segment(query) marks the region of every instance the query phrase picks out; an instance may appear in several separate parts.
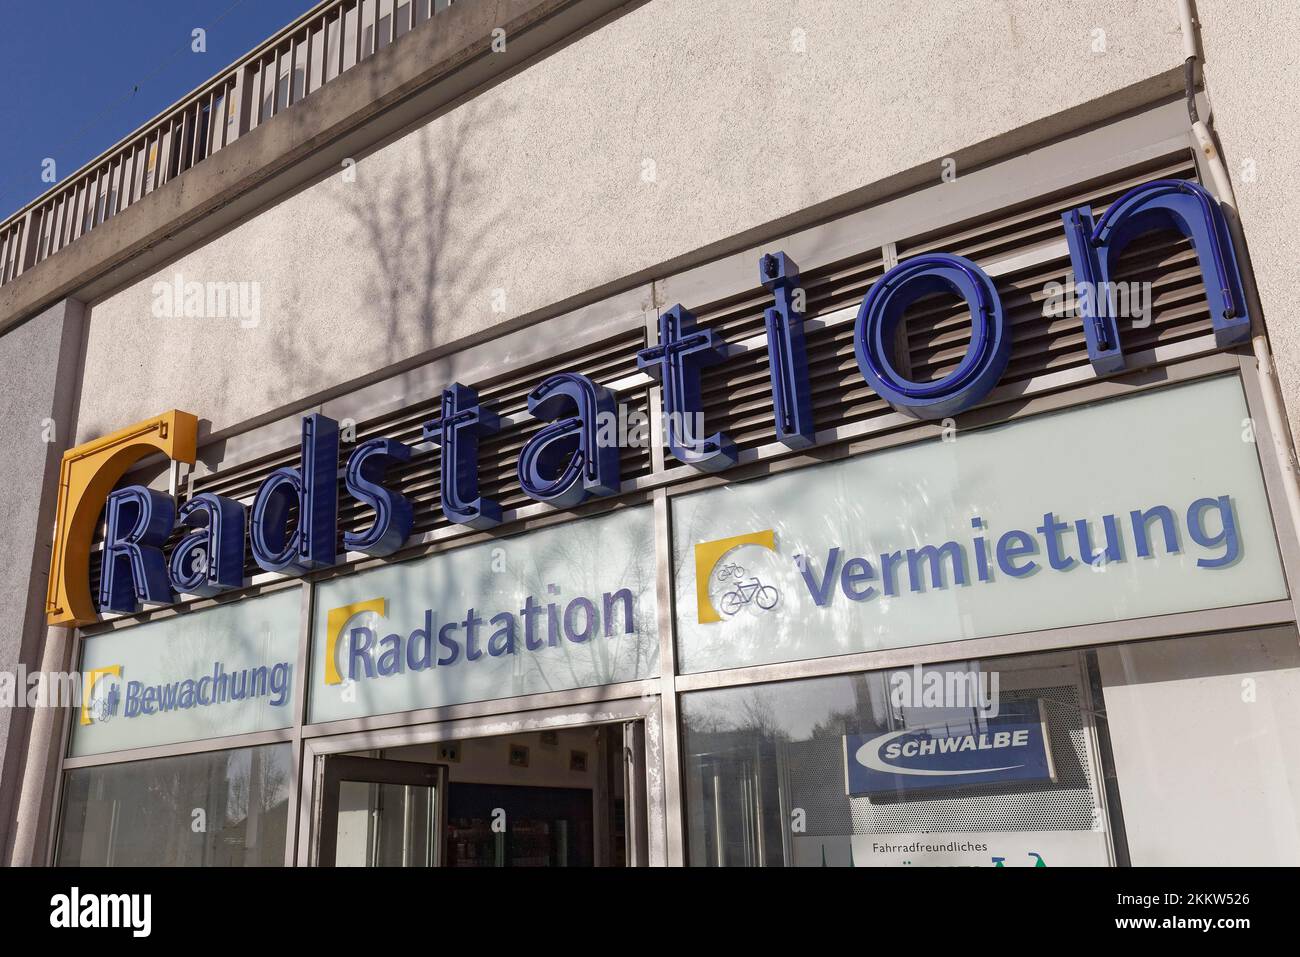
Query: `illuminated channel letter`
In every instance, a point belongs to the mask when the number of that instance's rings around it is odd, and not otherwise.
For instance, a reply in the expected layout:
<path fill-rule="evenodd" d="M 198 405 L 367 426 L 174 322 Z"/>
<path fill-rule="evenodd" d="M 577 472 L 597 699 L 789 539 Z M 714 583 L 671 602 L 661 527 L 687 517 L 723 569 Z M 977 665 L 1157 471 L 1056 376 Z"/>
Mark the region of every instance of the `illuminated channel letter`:
<path fill-rule="evenodd" d="M 176 592 L 208 597 L 242 585 L 244 577 L 243 568 L 246 538 L 246 508 L 238 501 L 211 493 L 199 493 L 184 504 L 177 514 L 177 525 L 195 529 L 177 543 L 171 554 L 169 567 L 172 586 Z"/>
<path fill-rule="evenodd" d="M 860 370 L 877 394 L 897 410 L 926 420 L 954 415 L 977 404 L 994 388 L 1006 368 L 1010 353 L 1011 336 L 995 286 L 989 276 L 975 263 L 956 255 L 943 253 L 918 256 L 900 263 L 882 276 L 869 290 L 858 313 L 854 330 L 854 348 Z M 942 292 L 955 293 L 966 300 L 971 313 L 971 337 L 969 349 L 955 370 L 936 382 L 912 382 L 898 370 L 894 357 L 895 334 L 907 308 L 921 298 Z"/>
<path fill-rule="evenodd" d="M 1115 270 L 1120 253 L 1133 240 L 1154 230 L 1175 229 L 1190 241 L 1199 261 L 1217 345 L 1222 349 L 1249 340 L 1250 326 L 1237 259 L 1224 214 L 1213 198 L 1198 184 L 1180 180 L 1157 180 L 1134 188 L 1118 199 L 1094 225 L 1091 206 L 1082 206 L 1062 213 L 1090 360 L 1097 373 L 1113 373 L 1125 368 L 1113 295 Z"/>
<path fill-rule="evenodd" d="M 346 532 L 344 536 L 344 549 L 375 556 L 386 556 L 398 550 L 409 537 L 413 524 L 413 508 L 405 496 L 382 485 L 385 472 L 390 465 L 406 463 L 410 460 L 411 450 L 407 445 L 397 440 L 377 438 L 359 445 L 349 457 L 345 474 L 346 488 L 349 494 L 375 511 L 375 520 L 368 530 L 360 533 Z"/>
<path fill-rule="evenodd" d="M 533 416 L 551 423 L 532 436 L 523 448 L 518 461 L 518 478 L 523 491 L 532 499 L 565 508 L 577 505 L 589 495 L 604 496 L 618 493 L 620 486 L 619 452 L 617 441 L 599 441 L 601 423 L 617 419 L 617 401 L 613 393 L 578 373 L 560 373 L 547 378 L 528 395 L 528 409 Z"/>
<path fill-rule="evenodd" d="M 145 456 L 161 452 L 170 459 L 193 465 L 196 458 L 197 417 L 185 412 L 173 410 L 64 452 L 61 465 L 56 520 L 46 604 L 47 623 L 53 626 L 73 627 L 97 621 L 98 613 L 89 580 L 89 557 L 94 534 L 110 492 L 130 467 Z"/>
<path fill-rule="evenodd" d="M 286 467 L 275 470 L 259 487 L 252 506 L 250 536 L 253 556 L 259 567 L 267 571 L 297 574 L 334 564 L 336 559 L 339 435 L 336 421 L 319 413 L 302 418 L 301 460 L 299 469 Z M 298 515 L 295 527 L 289 531 L 290 508 L 296 504 Z"/>
<path fill-rule="evenodd" d="M 101 572 L 99 602 L 101 610 L 130 614 L 138 611 L 142 603 L 165 604 L 174 599 L 168 576 L 167 561 L 162 549 L 174 526 L 175 504 L 169 495 L 137 485 L 116 490 L 109 495 L 106 507 L 106 525 Z"/>
<path fill-rule="evenodd" d="M 798 266 L 784 252 L 763 255 L 760 260 L 760 276 L 763 286 L 774 294 L 776 305 L 765 310 L 765 319 L 777 438 L 790 448 L 803 448 L 813 444 L 815 432 L 811 404 L 811 391 L 808 375 L 802 310 L 795 307 L 792 295 L 799 286 Z"/>
<path fill-rule="evenodd" d="M 678 460 L 705 471 L 718 471 L 735 464 L 737 453 L 733 442 L 725 434 L 715 433 L 706 437 L 698 437 L 695 423 L 702 420 L 700 369 L 724 361 L 726 343 L 711 330 L 696 328 L 695 316 L 679 304 L 659 315 L 658 344 L 641 350 L 637 354 L 638 366 L 662 384 L 664 418 L 669 449 Z"/>
<path fill-rule="evenodd" d="M 497 502 L 480 496 L 478 486 L 478 450 L 480 437 L 493 434 L 500 429 L 499 417 L 495 413 L 480 406 L 474 389 L 454 382 L 442 395 L 441 416 L 424 424 L 423 436 L 441 447 L 440 493 L 442 510 L 450 521 L 478 529 L 490 528 L 501 522 L 501 508 Z"/>

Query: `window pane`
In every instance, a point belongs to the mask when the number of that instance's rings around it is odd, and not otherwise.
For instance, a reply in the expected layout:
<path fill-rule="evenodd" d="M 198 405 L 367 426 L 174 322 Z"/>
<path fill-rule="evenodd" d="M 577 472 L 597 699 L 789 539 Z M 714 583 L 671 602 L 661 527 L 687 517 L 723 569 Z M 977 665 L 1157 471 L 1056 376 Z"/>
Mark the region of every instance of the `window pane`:
<path fill-rule="evenodd" d="M 284 864 L 292 747 L 288 743 L 71 770 L 66 774 L 57 863 L 62 866 L 274 866 Z"/>
<path fill-rule="evenodd" d="M 1300 863 L 1300 742 L 1289 730 L 1300 722 L 1300 651 L 1294 626 L 1192 638 L 1176 638 L 1014 657 L 703 691 L 682 695 L 689 862 L 707 866 L 845 866 L 1276 865 Z"/>
<path fill-rule="evenodd" d="M 1111 859 L 1100 792 L 1096 742 L 1082 654 L 1071 652 L 998 663 L 997 682 L 977 664 L 849 675 L 683 695 L 686 740 L 690 862 L 697 865 L 812 866 L 923 863 L 1030 865 L 1041 855 L 1058 863 L 1107 864 Z M 1006 757 L 991 745 L 1041 726 L 1039 773 Z M 896 777 L 870 769 L 893 764 L 886 741 L 904 750 L 922 753 L 909 774 Z M 982 712 L 978 683 L 984 682 L 998 714 Z M 932 858 L 917 836 L 943 834 L 926 845 L 949 849 Z M 939 696 L 920 696 L 933 676 L 943 682 Z M 972 693 L 958 700 L 941 692 L 957 688 L 956 678 Z"/>

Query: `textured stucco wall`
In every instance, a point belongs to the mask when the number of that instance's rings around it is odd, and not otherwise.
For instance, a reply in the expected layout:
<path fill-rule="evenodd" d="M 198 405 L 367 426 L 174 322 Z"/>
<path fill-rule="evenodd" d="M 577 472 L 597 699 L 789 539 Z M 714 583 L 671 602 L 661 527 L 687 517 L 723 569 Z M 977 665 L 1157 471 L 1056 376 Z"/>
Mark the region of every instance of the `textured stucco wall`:
<path fill-rule="evenodd" d="M 1197 6 L 1205 64 L 1205 84 L 1225 162 L 1231 177 L 1293 434 L 1300 441 L 1300 330 L 1292 300 L 1300 280 L 1300 236 L 1295 225 L 1300 219 L 1300 144 L 1300 122 L 1290 96 L 1300 59 L 1300 4 L 1292 0 L 1253 0 L 1245 5 L 1229 0 L 1199 0 Z"/>
<path fill-rule="evenodd" d="M 65 301 L 0 337 L 0 450 L 0 543 L 5 559 L 0 565 L 0 670 L 15 672 L 20 662 L 32 671 L 40 667 L 45 629 L 43 611 L 60 456 L 68 443 L 77 357 L 81 343 L 83 310 L 79 303 Z M 28 723 L 33 718 L 31 711 L 0 707 L 0 861 L 11 819 Z M 26 697 L 24 688 L 15 691 Z"/>
<path fill-rule="evenodd" d="M 937 6 L 928 0 L 820 0 L 775 4 L 758 0 L 656 0 L 621 17 L 357 163 L 354 183 L 338 175 L 313 185 L 93 307 L 79 427 L 81 438 L 97 435 L 170 407 L 188 408 L 221 430 L 509 320 L 554 307 L 806 209 L 923 167 L 992 139 L 1003 153 L 1016 148 L 1023 130 L 1075 107 L 1110 113 L 1165 86 L 1181 61 L 1176 8 L 1172 0 L 964 0 Z M 155 318 L 151 313 L 155 281 L 188 280 L 258 282 L 261 318 L 255 327 L 224 319 Z M 1095 50 L 1096 30 L 1105 30 L 1105 52 Z"/>

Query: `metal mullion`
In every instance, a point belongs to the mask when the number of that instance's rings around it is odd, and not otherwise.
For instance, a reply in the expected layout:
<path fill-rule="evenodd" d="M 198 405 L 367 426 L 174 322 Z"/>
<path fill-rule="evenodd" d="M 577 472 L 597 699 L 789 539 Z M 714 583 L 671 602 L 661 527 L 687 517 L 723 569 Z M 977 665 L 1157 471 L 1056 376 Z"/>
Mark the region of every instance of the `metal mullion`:
<path fill-rule="evenodd" d="M 293 35 L 289 41 L 288 74 L 286 80 L 286 96 L 285 109 L 291 106 L 296 102 L 295 95 L 295 83 L 299 52 L 305 44 L 300 40 L 298 35 Z M 304 74 L 304 86 L 307 79 Z"/>
<path fill-rule="evenodd" d="M 92 173 L 87 175 L 83 180 L 80 187 L 80 192 L 77 198 L 75 222 L 73 226 L 73 232 L 69 235 L 73 239 L 78 238 L 94 227 L 94 219 L 95 211 L 94 198 L 97 181 L 97 175 Z"/>
<path fill-rule="evenodd" d="M 307 684 L 310 666 L 310 646 L 313 628 L 314 596 L 314 583 L 305 580 L 302 584 L 300 615 L 300 630 L 295 668 L 295 673 L 298 677 L 294 687 L 291 766 L 289 802 L 289 818 L 286 823 L 285 866 L 293 866 L 298 850 L 299 828 L 299 816 L 302 812 L 301 803 L 304 750 L 303 745 L 303 728 L 307 720 L 308 694 Z"/>
<path fill-rule="evenodd" d="M 228 79 L 223 86 L 223 90 L 221 100 L 222 106 L 220 123 L 218 128 L 220 132 L 221 138 L 219 149 L 228 145 L 228 138 L 231 104 L 235 96 L 235 84 Z"/>
<path fill-rule="evenodd" d="M 204 158 L 208 158 L 219 148 L 217 138 L 221 125 L 218 115 L 219 110 L 224 113 L 226 98 L 224 92 L 224 81 L 211 87 L 209 94 L 208 125 L 208 133 Z"/>
<path fill-rule="evenodd" d="M 305 55 L 303 89 L 302 95 L 305 100 L 312 90 L 312 81 L 313 61 L 315 49 L 319 44 L 315 42 L 315 30 L 308 28 L 305 41 Z"/>
<path fill-rule="evenodd" d="M 160 147 L 159 142 L 161 137 L 155 130 L 145 137 L 142 144 L 142 151 L 140 169 L 139 198 L 142 198 L 150 192 L 156 184 L 156 172 L 155 168 Z"/>
<path fill-rule="evenodd" d="M 44 245 L 43 257 L 51 255 L 66 245 L 62 240 L 62 231 L 65 220 L 64 213 L 68 197 L 66 193 L 55 198 L 51 206 L 51 227 L 49 231 L 48 238 Z"/>
<path fill-rule="evenodd" d="M 664 844 L 668 866 L 683 866 L 685 862 L 684 833 L 684 809 L 681 752 L 680 720 L 677 693 L 677 664 L 675 644 L 675 621 L 672 567 L 671 512 L 665 489 L 660 489 L 655 494 L 653 501 L 657 624 L 659 647 L 660 700 L 662 761 L 665 771 L 663 776 Z"/>
<path fill-rule="evenodd" d="M 46 256 L 45 248 L 50 234 L 47 228 L 47 221 L 51 219 L 53 212 L 53 204 L 46 204 L 40 207 L 39 220 L 34 235 L 34 248 L 33 261 L 38 262 Z"/>
<path fill-rule="evenodd" d="M 356 25 L 357 25 L 356 36 L 356 54 L 354 62 L 354 66 L 360 64 L 363 58 L 364 18 L 365 6 L 366 0 L 357 0 L 356 8 L 357 12 Z"/>
<path fill-rule="evenodd" d="M 157 128 L 154 157 L 152 165 L 153 178 L 151 191 L 156 190 L 168 180 L 168 158 L 170 153 L 173 121 L 169 118 Z"/>
<path fill-rule="evenodd" d="M 283 60 L 283 44 L 274 53 L 274 70 L 271 103 L 271 117 L 278 115 L 280 111 L 279 99 L 280 101 L 279 86 L 281 79 Z M 286 100 L 290 91 L 291 82 L 286 82 Z"/>
<path fill-rule="evenodd" d="M 181 141 L 181 151 L 178 169 L 178 176 L 189 170 L 196 161 L 196 155 L 199 143 L 198 129 L 201 112 L 200 100 L 196 100 L 182 110 L 181 119 L 182 126 Z"/>
<path fill-rule="evenodd" d="M 248 121 L 248 128 L 252 129 L 260 125 L 263 121 L 263 104 L 265 100 L 265 86 L 266 64 L 264 59 L 259 59 L 255 68 L 253 78 L 249 83 L 249 93 L 250 101 Z"/>
<path fill-rule="evenodd" d="M 307 736 L 304 741 L 306 757 L 346 753 L 359 750 L 385 750 L 414 744 L 497 736 L 507 732 L 499 730 L 504 718 L 515 721 L 532 729 L 550 727 L 588 727 L 596 725 L 615 725 L 627 720 L 645 719 L 654 710 L 644 695 L 622 693 L 622 685 L 614 685 L 618 692 L 567 705 L 548 703 L 534 707 L 514 707 L 491 713 L 456 715 L 436 721 L 413 720 L 385 728 L 339 731 L 329 735 Z M 546 696 L 558 698 L 562 693 L 554 692 Z"/>
<path fill-rule="evenodd" d="M 75 191 L 70 192 L 65 191 L 60 201 L 59 218 L 59 246 L 60 250 L 79 237 L 82 233 L 73 234 L 73 228 L 74 224 L 72 216 Z M 99 177 L 96 175 L 95 182 L 99 183 Z M 56 251 L 51 248 L 51 254 Z M 92 226 L 96 225 L 92 222 Z"/>
<path fill-rule="evenodd" d="M 63 227 L 64 220 L 61 215 L 62 205 L 66 198 L 66 194 L 56 196 L 47 204 L 38 243 L 38 261 L 52 254 L 59 245 L 60 231 Z M 48 219 L 48 230 L 46 226 L 45 219 Z M 77 194 L 73 189 L 73 196 Z"/>
<path fill-rule="evenodd" d="M 345 54 L 347 47 L 346 37 L 347 11 L 345 5 L 340 5 L 338 13 L 339 30 L 337 36 L 337 61 L 338 67 L 335 76 L 341 75 L 345 70 Z"/>
<path fill-rule="evenodd" d="M 1238 631 L 1276 625 L 1295 625 L 1293 602 L 1288 598 L 1250 604 L 1165 614 L 1125 620 L 1069 625 L 1027 632 L 916 645 L 824 657 L 765 663 L 724 670 L 679 675 L 676 680 L 678 690 L 683 693 L 912 667 L 920 665 L 1067 650 L 1163 638 L 1177 638 Z"/>
<path fill-rule="evenodd" d="M 123 196 L 126 183 L 126 168 L 127 154 L 120 154 L 117 163 L 116 190 L 111 190 L 115 195 L 112 196 L 112 214 L 115 215 L 123 208 Z"/>
<path fill-rule="evenodd" d="M 115 166 L 110 160 L 103 166 L 100 185 L 101 195 L 103 201 L 98 224 L 104 224 L 112 216 L 112 203 L 113 185 L 115 177 Z"/>
<path fill-rule="evenodd" d="M 129 166 L 130 172 L 125 183 L 125 206 L 129 206 L 137 201 L 138 173 L 140 165 L 141 151 L 140 143 L 135 143 L 129 151 Z"/>
<path fill-rule="evenodd" d="M 122 178 L 124 174 L 124 157 L 120 154 L 118 159 L 109 166 L 107 181 L 107 194 L 105 200 L 105 220 L 115 216 L 119 208 Z"/>
<path fill-rule="evenodd" d="M 1229 353 L 1205 351 L 1204 344 L 1213 344 L 1212 333 L 1171 347 L 1129 354 L 1130 361 L 1140 369 L 1135 373 L 1098 379 L 1089 367 L 1064 371 L 994 390 L 988 403 L 963 414 L 963 429 L 967 431 L 988 425 L 1005 424 L 1033 415 L 1054 411 L 1218 374 L 1237 372 L 1237 357 Z M 687 465 L 673 465 L 660 476 L 653 476 L 654 486 L 663 485 L 671 497 L 791 469 L 842 459 L 855 454 L 911 443 L 941 434 L 941 424 L 934 422 L 923 423 L 897 412 L 874 420 L 817 433 L 817 445 L 796 453 L 777 441 L 740 453 L 739 464 L 722 475 L 705 475 Z M 1010 413 L 1000 406 L 1011 401 L 1018 404 Z M 1180 356 L 1175 350 L 1186 345 L 1193 352 Z"/>
<path fill-rule="evenodd" d="M 331 739 L 344 734 L 385 734 L 416 726 L 468 720 L 491 720 L 517 712 L 533 712 L 546 709 L 595 707 L 617 699 L 646 699 L 660 692 L 659 678 L 644 678 L 609 684 L 436 706 L 409 711 L 361 716 L 305 725 L 302 732 L 304 738 L 310 740 Z"/>
<path fill-rule="evenodd" d="M 175 125 L 174 118 L 169 118 L 159 128 L 158 148 L 155 160 L 154 189 L 158 188 L 170 179 L 170 157 L 175 134 L 174 129 Z"/>
<path fill-rule="evenodd" d="M 292 742 L 293 728 L 283 728 L 214 737 L 190 741 L 121 750 L 77 757 L 68 756 L 63 759 L 62 766 L 63 771 L 172 757 Z"/>
<path fill-rule="evenodd" d="M 1255 356 L 1246 350 L 1239 355 L 1240 376 L 1259 462 L 1275 538 L 1296 617 L 1300 621 L 1300 543 L 1296 537 L 1296 524 L 1290 513 L 1280 459 L 1284 459 L 1288 467 L 1295 468 L 1295 462 L 1286 446 L 1287 436 L 1274 436 L 1269 426 L 1262 390 L 1271 386 L 1261 380 Z M 1264 436 L 1269 443 L 1282 444 L 1282 448 L 1261 449 L 1260 442 Z"/>
<path fill-rule="evenodd" d="M 57 238 L 57 230 L 63 222 L 59 216 L 59 204 L 66 194 L 54 196 L 40 207 L 39 227 L 36 232 L 35 255 L 35 262 L 39 262 L 51 254 Z M 72 194 L 75 195 L 75 187 Z"/>
<path fill-rule="evenodd" d="M 333 60 L 331 52 L 334 48 L 330 40 L 331 29 L 336 20 L 335 16 L 328 16 L 322 21 L 321 40 L 321 86 L 327 84 L 331 79 L 331 68 Z M 341 5 L 336 8 L 339 13 L 342 9 Z"/>
<path fill-rule="evenodd" d="M 62 793 L 66 771 L 64 765 L 71 749 L 71 740 L 74 727 L 72 717 L 74 710 L 70 708 L 64 708 L 58 733 L 60 744 L 60 759 L 54 773 L 54 783 L 48 829 L 45 835 L 45 864 L 54 865 L 62 819 Z M 82 646 L 85 637 L 80 629 L 74 629 L 71 639 L 70 659 L 66 664 L 69 671 L 81 672 Z"/>
<path fill-rule="evenodd" d="M 198 163 L 207 158 L 210 153 L 212 142 L 212 127 L 215 109 L 215 92 L 210 90 L 206 96 L 195 101 L 195 132 L 191 166 Z"/>

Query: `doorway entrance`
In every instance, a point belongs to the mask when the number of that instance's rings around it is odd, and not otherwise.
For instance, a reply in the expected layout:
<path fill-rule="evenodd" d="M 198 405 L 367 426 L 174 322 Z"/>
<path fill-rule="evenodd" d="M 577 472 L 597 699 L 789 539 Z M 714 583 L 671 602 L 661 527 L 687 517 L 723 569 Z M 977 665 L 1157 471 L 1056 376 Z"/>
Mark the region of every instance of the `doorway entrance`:
<path fill-rule="evenodd" d="M 462 738 L 317 756 L 319 790 L 316 862 L 323 866 L 414 866 L 479 867 L 630 866 L 646 864 L 645 745 L 643 720 L 531 730 L 514 734 Z"/>

